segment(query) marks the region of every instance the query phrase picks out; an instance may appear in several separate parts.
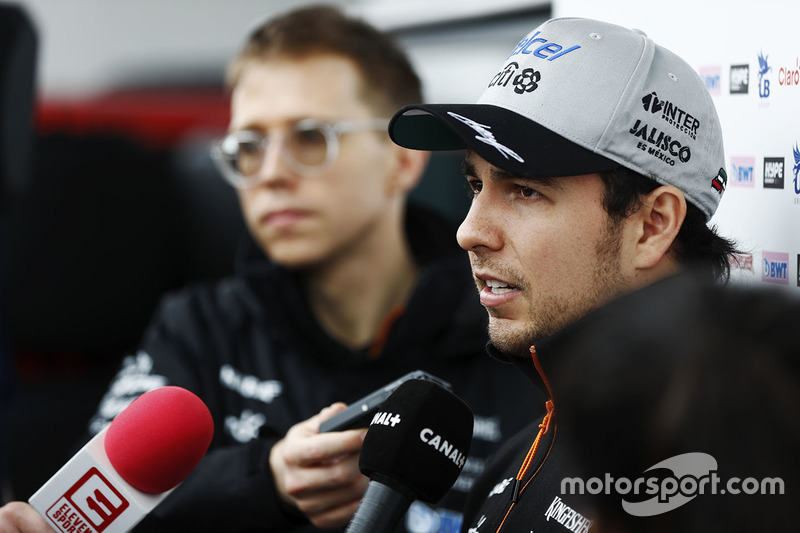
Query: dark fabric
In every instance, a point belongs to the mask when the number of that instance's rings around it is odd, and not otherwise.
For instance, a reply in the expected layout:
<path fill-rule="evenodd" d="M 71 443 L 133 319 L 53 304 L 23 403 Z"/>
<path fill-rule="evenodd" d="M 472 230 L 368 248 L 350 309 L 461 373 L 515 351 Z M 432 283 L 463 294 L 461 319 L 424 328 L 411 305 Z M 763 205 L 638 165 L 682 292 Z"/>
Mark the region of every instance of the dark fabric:
<path fill-rule="evenodd" d="M 526 473 L 518 484 L 516 480 L 544 420 L 542 413 L 546 411 L 544 402 L 529 409 L 531 423 L 507 441 L 492 458 L 483 474 L 478 479 L 465 507 L 462 531 L 466 532 L 473 528 L 482 531 L 496 532 L 503 525 L 502 531 L 546 531 L 563 532 L 565 525 L 548 517 L 548 509 L 562 501 L 572 512 L 568 526 L 573 531 L 588 531 L 592 519 L 587 515 L 588 501 L 584 498 L 561 495 L 562 479 L 582 474 L 570 453 L 570 442 L 562 436 L 559 424 L 559 404 L 550 396 L 544 381 L 562 335 L 536 342 L 536 351 L 545 373 L 542 377 L 530 359 L 521 359 L 499 353 L 492 345 L 490 351 L 495 358 L 511 360 L 546 398 L 554 400 L 554 415 L 547 432 L 542 434 L 537 450 Z"/>
<path fill-rule="evenodd" d="M 522 358 L 500 352 L 492 344 L 487 348 L 494 359 L 512 362 L 531 383 L 553 402 L 554 410 L 553 420 L 548 433 L 543 436 L 532 462 L 520 485 L 517 499 L 512 508 L 515 479 L 538 432 L 545 408 L 531 411 L 531 419 L 535 421 L 507 442 L 493 458 L 470 497 L 465 512 L 463 531 L 482 522 L 481 531 L 497 531 L 502 522 L 504 531 L 517 531 L 525 530 L 563 532 L 565 527 L 575 532 L 588 531 L 595 516 L 591 501 L 587 495 L 564 493 L 562 483 L 564 479 L 583 477 L 586 473 L 575 452 L 574 431 L 561 423 L 563 413 L 560 392 L 569 388 L 570 373 L 581 374 L 581 358 L 571 357 L 569 369 L 561 361 L 574 352 L 572 344 L 577 339 L 584 339 L 585 331 L 602 320 L 625 320 L 627 315 L 617 313 L 633 300 L 658 301 L 659 292 L 665 284 L 670 292 L 675 279 L 671 278 L 657 283 L 652 287 L 621 297 L 592 312 L 550 337 L 536 340 L 532 348 L 540 364 L 541 372 L 536 367 L 532 358 Z M 552 390 L 548 390 L 545 381 L 549 383 Z M 570 394 L 579 395 L 578 390 Z"/>
<path fill-rule="evenodd" d="M 800 486 L 800 430 L 795 422 L 800 411 L 800 375 L 797 358 L 800 342 L 792 326 L 800 317 L 800 302 L 777 292 L 715 286 L 703 273 L 687 271 L 626 295 L 590 313 L 552 337 L 534 342 L 543 376 L 529 359 L 514 358 L 489 347 L 494 357 L 510 360 L 544 393 L 544 377 L 550 385 L 555 414 L 523 480 L 517 501 L 512 505 L 515 478 L 537 434 L 542 417 L 531 409 L 533 423 L 509 440 L 494 457 L 478 481 L 466 507 L 463 531 L 509 531 L 589 531 L 629 531 L 794 530 L 796 521 L 788 502 L 796 500 Z M 765 495 L 710 493 L 711 477 L 704 492 L 674 509 L 648 507 L 653 514 L 637 516 L 623 507 L 623 500 L 636 505 L 660 496 L 642 482 L 638 495 L 614 480 L 687 479 L 672 467 L 651 468 L 665 461 L 686 468 L 685 454 L 703 454 L 713 457 L 721 484 L 735 477 L 761 480 L 781 477 L 785 494 Z M 599 494 L 587 490 L 591 479 L 602 481 Z M 699 481 L 705 473 L 694 466 L 688 473 Z M 579 479 L 585 484 L 582 492 L 570 481 Z"/>
<path fill-rule="evenodd" d="M 128 357 L 90 425 L 93 432 L 99 431 L 112 417 L 143 391 L 167 384 L 182 386 L 196 393 L 208 406 L 214 418 L 215 435 L 209 452 L 192 474 L 139 526 L 138 531 L 314 531 L 303 518 L 279 505 L 268 464 L 269 449 L 293 424 L 309 418 L 334 401 L 351 402 L 413 370 L 423 369 L 451 383 L 455 394 L 467 402 L 477 419 L 470 457 L 458 481 L 436 508 L 415 502 L 409 515 L 414 531 L 458 532 L 463 504 L 471 485 L 496 447 L 528 421 L 525 405 L 540 405 L 540 397 L 512 367 L 485 355 L 486 313 L 480 306 L 465 253 L 455 244 L 455 229 L 430 212 L 413 209 L 408 215 L 409 240 L 420 267 L 419 279 L 402 316 L 393 325 L 382 353 L 377 359 L 368 358 L 367 347 L 354 351 L 332 340 L 314 318 L 293 274 L 269 262 L 251 242 L 243 244 L 238 275 L 215 283 L 194 286 L 166 298 L 144 337 L 140 351 Z"/>

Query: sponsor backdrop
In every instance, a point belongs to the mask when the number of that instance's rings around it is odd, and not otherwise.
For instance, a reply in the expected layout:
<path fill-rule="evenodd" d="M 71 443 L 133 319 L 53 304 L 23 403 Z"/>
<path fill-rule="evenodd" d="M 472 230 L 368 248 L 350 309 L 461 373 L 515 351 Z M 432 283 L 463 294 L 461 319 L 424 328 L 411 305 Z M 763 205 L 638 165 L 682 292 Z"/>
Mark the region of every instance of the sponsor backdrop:
<path fill-rule="evenodd" d="M 800 295 L 800 42 L 797 31 L 800 20 L 800 2 L 781 0 L 729 0 L 723 6 L 710 0 L 673 0 L 667 3 L 643 2 L 639 0 L 614 0 L 606 2 L 591 0 L 556 0 L 553 4 L 553 16 L 577 16 L 594 18 L 642 30 L 657 42 L 686 59 L 704 80 L 720 115 L 725 141 L 727 188 L 719 209 L 712 221 L 723 235 L 736 239 L 746 251 L 732 274 L 736 283 L 774 285 Z"/>

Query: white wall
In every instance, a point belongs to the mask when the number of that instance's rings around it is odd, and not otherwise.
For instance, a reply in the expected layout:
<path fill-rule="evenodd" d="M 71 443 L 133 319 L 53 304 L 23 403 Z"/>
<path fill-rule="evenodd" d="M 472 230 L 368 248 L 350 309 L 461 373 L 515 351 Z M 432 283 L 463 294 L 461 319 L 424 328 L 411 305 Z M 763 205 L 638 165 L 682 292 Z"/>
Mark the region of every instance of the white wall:
<path fill-rule="evenodd" d="M 40 50 L 38 82 L 41 94 L 47 97 L 82 97 L 132 83 L 184 76 L 220 76 L 228 59 L 233 55 L 250 29 L 275 13 L 314 2 L 306 0 L 17 0 L 30 14 L 40 32 Z M 477 96 L 472 88 L 483 85 L 485 73 L 498 66 L 504 55 L 532 26 L 523 19 L 505 31 L 494 24 L 468 31 L 447 28 L 447 23 L 517 10 L 549 5 L 549 1 L 492 0 L 333 0 L 348 12 L 362 16 L 379 27 L 389 30 L 440 23 L 429 36 L 418 32 L 408 38 L 412 59 L 416 62 L 429 89 L 427 93 L 430 99 L 474 100 Z M 467 76 L 452 77 L 453 67 L 467 58 L 473 65 Z"/>

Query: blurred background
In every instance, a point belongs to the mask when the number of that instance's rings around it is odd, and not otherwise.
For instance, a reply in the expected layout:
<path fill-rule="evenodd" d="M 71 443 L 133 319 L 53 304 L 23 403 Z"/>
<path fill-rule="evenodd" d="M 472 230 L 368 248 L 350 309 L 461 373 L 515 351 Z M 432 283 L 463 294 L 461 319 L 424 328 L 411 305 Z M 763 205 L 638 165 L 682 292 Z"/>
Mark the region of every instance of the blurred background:
<path fill-rule="evenodd" d="M 24 0 L 0 2 L 0 110 L 0 366 L 0 483 L 3 500 L 26 499 L 68 459 L 122 357 L 133 350 L 162 294 L 194 281 L 218 277 L 231 271 L 234 251 L 244 229 L 234 193 L 215 172 L 208 154 L 209 141 L 227 130 L 228 98 L 222 85 L 226 65 L 251 29 L 271 15 L 312 2 L 281 0 L 170 0 Z M 340 0 L 333 3 L 395 34 L 407 49 L 423 79 L 427 101 L 474 102 L 511 47 L 552 12 L 549 1 Z M 413 198 L 459 220 L 467 208 L 467 195 L 453 194 L 453 180 L 461 186 L 460 154 L 437 154 Z M 466 72 L 456 69 L 467 61 L 473 66 Z"/>

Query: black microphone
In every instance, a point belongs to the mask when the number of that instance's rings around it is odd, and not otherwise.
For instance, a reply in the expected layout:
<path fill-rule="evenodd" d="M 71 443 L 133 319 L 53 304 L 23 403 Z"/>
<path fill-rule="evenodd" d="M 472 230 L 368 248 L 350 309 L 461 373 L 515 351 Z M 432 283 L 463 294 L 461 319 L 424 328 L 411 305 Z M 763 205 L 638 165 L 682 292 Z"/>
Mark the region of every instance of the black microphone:
<path fill-rule="evenodd" d="M 360 453 L 359 466 L 362 473 L 370 478 L 367 490 L 347 528 L 346 533 L 374 533 L 394 530 L 413 501 L 417 499 L 430 503 L 437 503 L 456 481 L 466 461 L 472 439 L 474 420 L 471 410 L 461 399 L 432 381 L 413 379 L 404 383 L 383 403 L 371 422 Z"/>

